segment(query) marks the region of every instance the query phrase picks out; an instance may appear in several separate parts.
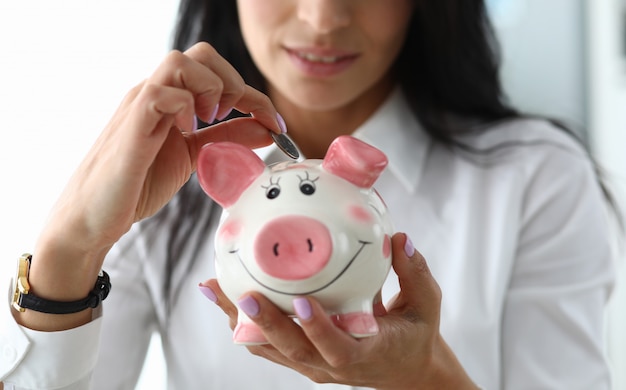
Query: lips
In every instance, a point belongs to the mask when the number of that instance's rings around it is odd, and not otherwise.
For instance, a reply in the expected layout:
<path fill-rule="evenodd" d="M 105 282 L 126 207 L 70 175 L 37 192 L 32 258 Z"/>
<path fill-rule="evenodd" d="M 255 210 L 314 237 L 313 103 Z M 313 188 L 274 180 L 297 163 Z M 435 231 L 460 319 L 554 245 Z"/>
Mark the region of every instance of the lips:
<path fill-rule="evenodd" d="M 336 75 L 342 72 L 351 66 L 358 58 L 360 54 L 351 53 L 339 50 L 332 50 L 311 48 L 295 49 L 285 48 L 289 58 L 296 68 L 307 76 L 314 77 L 328 77 Z"/>
<path fill-rule="evenodd" d="M 317 55 L 313 53 L 307 52 L 294 52 L 295 55 L 306 61 L 321 63 L 328 64 L 336 63 L 344 59 L 348 56 L 331 56 Z"/>

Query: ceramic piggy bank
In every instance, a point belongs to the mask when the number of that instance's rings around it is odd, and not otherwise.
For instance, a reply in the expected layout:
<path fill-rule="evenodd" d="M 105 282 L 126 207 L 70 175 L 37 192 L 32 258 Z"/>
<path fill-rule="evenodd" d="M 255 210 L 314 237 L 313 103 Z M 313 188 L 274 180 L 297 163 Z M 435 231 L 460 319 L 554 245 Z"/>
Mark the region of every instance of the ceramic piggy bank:
<path fill-rule="evenodd" d="M 224 293 L 234 302 L 247 291 L 258 290 L 288 314 L 293 314 L 292 301 L 297 296 L 314 296 L 340 327 L 355 337 L 364 337 L 376 334 L 378 329 L 372 313 L 373 299 L 382 286 L 390 269 L 392 225 L 384 203 L 372 186 L 387 164 L 387 158 L 381 151 L 353 137 L 343 136 L 333 141 L 324 160 L 289 161 L 268 166 L 254 153 L 245 147 L 232 143 L 217 143 L 206 145 L 200 153 L 198 163 L 198 179 L 205 192 L 226 210 L 215 239 L 217 276 Z M 259 328 L 240 310 L 233 338 L 238 344 L 260 344 L 266 341 Z"/>

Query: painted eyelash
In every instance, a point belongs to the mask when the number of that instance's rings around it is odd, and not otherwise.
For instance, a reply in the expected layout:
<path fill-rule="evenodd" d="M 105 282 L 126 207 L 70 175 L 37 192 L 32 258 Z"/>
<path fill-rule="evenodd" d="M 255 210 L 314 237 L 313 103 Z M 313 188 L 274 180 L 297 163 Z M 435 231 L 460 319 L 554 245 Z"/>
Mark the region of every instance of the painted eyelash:
<path fill-rule="evenodd" d="M 307 181 L 313 183 L 315 183 L 319 178 L 319 176 L 314 178 L 315 179 L 311 179 L 308 171 L 305 171 L 306 176 L 307 177 L 303 178 L 299 175 L 296 176 L 300 179 L 300 183 Z"/>
<path fill-rule="evenodd" d="M 270 176 L 269 181 L 270 181 L 268 185 L 261 185 L 261 187 L 267 190 L 268 189 L 273 186 L 277 186 L 280 187 L 280 184 L 279 184 L 281 177 L 278 177 L 274 183 L 274 177 L 272 176 Z"/>

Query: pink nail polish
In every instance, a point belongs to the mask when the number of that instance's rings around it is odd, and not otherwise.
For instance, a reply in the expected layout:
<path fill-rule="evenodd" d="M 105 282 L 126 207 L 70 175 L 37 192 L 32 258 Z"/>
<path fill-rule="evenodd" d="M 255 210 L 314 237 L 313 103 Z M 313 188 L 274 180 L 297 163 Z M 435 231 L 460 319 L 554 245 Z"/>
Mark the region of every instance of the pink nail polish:
<path fill-rule="evenodd" d="M 277 112 L 276 116 L 278 124 L 282 134 L 283 134 L 287 133 L 287 129 L 286 124 L 282 116 L 278 113 Z"/>
<path fill-rule="evenodd" d="M 210 300 L 215 303 L 217 302 L 217 297 L 214 291 L 210 288 L 206 286 L 200 285 L 198 286 L 201 293 Z"/>
<path fill-rule="evenodd" d="M 260 311 L 260 308 L 258 303 L 253 297 L 248 295 L 238 301 L 238 306 L 244 313 L 250 317 L 254 317 L 258 315 Z"/>
<path fill-rule="evenodd" d="M 194 114 L 193 119 L 192 131 L 196 131 L 198 128 L 198 119 L 196 115 L 195 116 Z"/>
<path fill-rule="evenodd" d="M 220 121 L 224 120 L 225 118 L 229 116 L 233 109 L 231 107 L 229 110 L 221 115 L 220 116 L 219 118 L 216 118 Z"/>
<path fill-rule="evenodd" d="M 219 102 L 214 108 L 210 116 L 207 121 L 207 124 L 211 124 L 215 121 L 217 113 L 219 110 Z"/>
<path fill-rule="evenodd" d="M 293 304 L 294 310 L 300 319 L 307 320 L 311 318 L 313 313 L 310 303 L 306 298 L 301 297 L 293 299 Z"/>
<path fill-rule="evenodd" d="M 406 239 L 404 247 L 405 255 L 406 253 L 407 257 L 411 257 L 415 254 L 415 250 L 414 246 L 412 242 L 408 236 L 406 236 Z"/>

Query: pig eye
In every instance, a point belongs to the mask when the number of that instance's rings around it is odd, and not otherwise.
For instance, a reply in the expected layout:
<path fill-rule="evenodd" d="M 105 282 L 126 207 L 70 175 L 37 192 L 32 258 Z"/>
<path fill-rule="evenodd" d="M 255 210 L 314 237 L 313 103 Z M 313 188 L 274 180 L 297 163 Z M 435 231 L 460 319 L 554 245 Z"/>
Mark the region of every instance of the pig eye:
<path fill-rule="evenodd" d="M 308 195 L 312 195 L 315 191 L 316 188 L 313 182 L 309 182 L 305 181 L 300 184 L 300 190 L 303 194 Z"/>
<path fill-rule="evenodd" d="M 279 177 L 278 180 L 274 181 L 274 179 L 270 177 L 270 182 L 268 186 L 262 186 L 265 190 L 266 197 L 269 199 L 274 199 L 278 197 L 281 191 L 279 183 L 280 179 Z"/>
<path fill-rule="evenodd" d="M 315 181 L 319 178 L 311 179 L 310 180 L 309 173 L 305 172 L 307 177 L 303 178 L 299 176 L 300 180 L 300 182 L 299 187 L 301 192 L 306 195 L 312 195 L 315 191 L 316 190 Z"/>
<path fill-rule="evenodd" d="M 278 197 L 280 193 L 280 187 L 276 185 L 275 185 L 268 187 L 266 190 L 266 197 L 269 199 L 274 199 Z"/>

